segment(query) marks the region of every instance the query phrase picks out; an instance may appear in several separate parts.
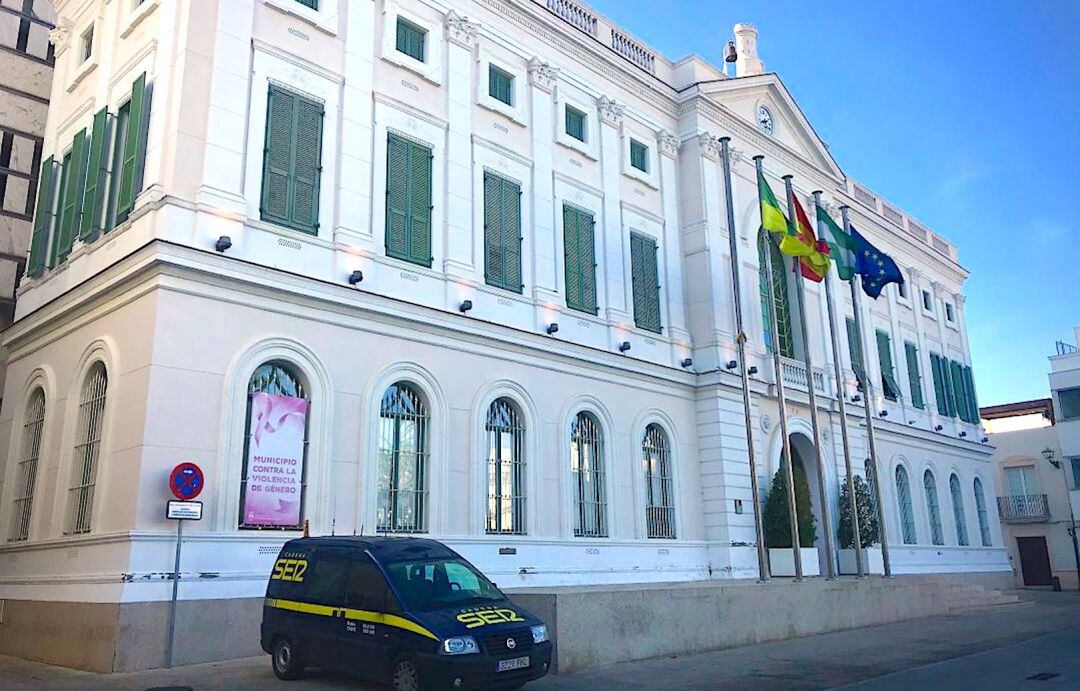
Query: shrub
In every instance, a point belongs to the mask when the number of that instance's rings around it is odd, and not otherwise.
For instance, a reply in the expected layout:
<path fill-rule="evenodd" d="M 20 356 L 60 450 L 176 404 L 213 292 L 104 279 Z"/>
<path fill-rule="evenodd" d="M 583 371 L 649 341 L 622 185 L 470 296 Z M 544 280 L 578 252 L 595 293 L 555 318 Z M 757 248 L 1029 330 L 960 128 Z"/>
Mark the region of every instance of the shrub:
<path fill-rule="evenodd" d="M 861 543 L 864 548 L 879 543 L 878 522 L 873 499 L 869 486 L 860 476 L 855 475 L 854 479 L 855 495 L 858 512 L 859 532 Z M 854 540 L 850 497 L 846 480 L 841 484 L 840 499 L 839 539 L 841 548 L 854 549 Z"/>
<path fill-rule="evenodd" d="M 771 488 L 767 496 L 763 517 L 763 530 L 767 547 L 772 548 L 792 548 L 787 492 L 785 484 L 785 474 L 782 468 L 774 475 Z M 793 470 L 797 518 L 799 526 L 799 539 L 801 547 L 812 547 L 816 540 L 816 520 L 811 511 L 810 495 L 806 475 L 801 465 L 795 463 Z"/>

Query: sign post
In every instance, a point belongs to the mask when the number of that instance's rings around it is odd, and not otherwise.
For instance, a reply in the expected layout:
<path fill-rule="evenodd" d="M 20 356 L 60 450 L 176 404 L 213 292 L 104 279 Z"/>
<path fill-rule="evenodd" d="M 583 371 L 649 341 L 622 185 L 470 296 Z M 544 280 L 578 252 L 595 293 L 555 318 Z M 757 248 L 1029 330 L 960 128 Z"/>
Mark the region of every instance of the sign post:
<path fill-rule="evenodd" d="M 183 525 L 185 520 L 202 520 L 202 502 L 193 501 L 202 491 L 204 484 L 204 476 L 202 470 L 195 463 L 185 462 L 176 466 L 172 471 L 169 478 L 169 489 L 177 499 L 168 501 L 166 508 L 166 519 L 177 521 L 177 534 L 174 565 L 172 575 L 172 590 L 169 613 L 168 637 L 166 643 L 166 667 L 172 667 L 177 603 L 180 574 L 181 552 Z"/>

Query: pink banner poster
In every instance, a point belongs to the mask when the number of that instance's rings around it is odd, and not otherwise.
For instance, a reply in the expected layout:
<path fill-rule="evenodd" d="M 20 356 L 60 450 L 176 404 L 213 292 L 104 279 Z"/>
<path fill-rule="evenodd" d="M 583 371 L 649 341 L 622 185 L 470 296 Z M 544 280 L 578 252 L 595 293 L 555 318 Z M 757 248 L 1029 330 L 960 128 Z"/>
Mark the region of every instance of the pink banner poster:
<path fill-rule="evenodd" d="M 246 525 L 269 526 L 297 526 L 300 522 L 306 419 L 308 403 L 306 399 L 258 392 L 252 395 L 249 425 L 250 434 L 248 446 L 247 477 L 243 501 L 243 521 Z"/>

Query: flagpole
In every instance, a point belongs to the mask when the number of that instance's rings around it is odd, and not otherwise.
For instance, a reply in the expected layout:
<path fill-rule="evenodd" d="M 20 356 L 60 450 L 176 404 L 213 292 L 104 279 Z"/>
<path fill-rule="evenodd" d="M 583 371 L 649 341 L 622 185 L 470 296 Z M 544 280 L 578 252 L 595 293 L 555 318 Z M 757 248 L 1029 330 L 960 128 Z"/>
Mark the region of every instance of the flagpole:
<path fill-rule="evenodd" d="M 804 279 L 801 269 L 801 261 L 797 257 L 793 259 L 795 271 L 798 305 L 800 313 L 800 324 L 802 336 L 809 406 L 814 440 L 813 444 L 823 532 L 824 533 L 827 569 L 827 580 L 834 580 L 836 576 L 835 554 L 832 542 L 832 535 L 824 467 L 821 450 L 821 439 L 816 402 L 816 396 L 813 378 L 813 363 L 807 325 L 804 291 Z M 797 224 L 794 206 L 791 174 L 783 176 L 785 187 L 789 216 L 793 224 Z"/>
<path fill-rule="evenodd" d="M 763 531 L 762 513 L 753 438 L 749 376 L 746 355 L 746 336 L 743 326 L 743 320 L 740 275 L 740 264 L 738 256 L 738 236 L 736 232 L 731 173 L 730 148 L 730 137 L 720 137 L 722 150 L 721 155 L 724 171 L 725 189 L 733 291 L 737 354 L 741 377 L 742 394 L 748 451 L 748 458 L 755 525 L 759 574 L 759 582 L 763 583 L 769 581 L 769 569 Z"/>
<path fill-rule="evenodd" d="M 847 477 L 846 481 L 849 497 L 858 578 L 866 578 L 862 548 L 857 499 L 856 498 L 847 418 L 846 413 L 845 392 L 840 361 L 840 350 L 831 285 L 831 270 L 824 278 L 835 377 L 837 389 L 837 397 L 841 428 L 842 443 Z M 821 202 L 821 191 L 813 191 L 815 207 L 815 221 Z"/>
<path fill-rule="evenodd" d="M 874 428 L 874 412 L 872 408 L 875 397 L 873 383 L 866 373 L 864 385 L 864 408 L 871 465 L 874 475 L 874 483 L 876 510 L 882 551 L 884 578 L 892 578 L 886 526 L 882 500 L 881 483 L 885 480 L 879 471 L 876 450 Z M 860 347 L 864 353 L 870 352 L 865 348 L 863 333 L 859 293 L 854 279 L 849 282 L 852 299 L 855 326 Z M 843 231 L 850 234 L 849 213 L 849 206 L 843 204 L 841 208 Z"/>
<path fill-rule="evenodd" d="M 773 288 L 773 278 L 772 253 L 766 249 L 765 255 L 768 307 L 771 331 L 773 339 L 772 351 L 774 370 L 774 380 L 776 385 L 781 429 L 785 479 L 787 497 L 796 582 L 804 580 L 800 547 L 791 453 L 786 414 L 786 401 L 779 348 L 778 324 L 775 306 L 775 298 Z M 753 156 L 758 176 L 763 176 L 762 163 L 764 155 Z M 764 238 L 764 242 L 772 242 L 768 230 Z M 759 190 L 759 209 L 761 203 Z"/>

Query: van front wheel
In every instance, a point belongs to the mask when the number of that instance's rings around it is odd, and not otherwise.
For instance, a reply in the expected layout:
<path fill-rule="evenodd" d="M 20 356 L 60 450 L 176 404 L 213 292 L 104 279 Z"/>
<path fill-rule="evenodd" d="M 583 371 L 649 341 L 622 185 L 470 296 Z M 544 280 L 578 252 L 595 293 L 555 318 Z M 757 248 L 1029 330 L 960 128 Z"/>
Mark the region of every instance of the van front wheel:
<path fill-rule="evenodd" d="M 419 672 L 413 659 L 407 656 L 401 656 L 395 659 L 392 667 L 391 684 L 394 691 L 421 691 L 421 686 Z"/>
<path fill-rule="evenodd" d="M 278 637 L 272 647 L 272 664 L 275 675 L 282 680 L 296 680 L 303 674 L 304 668 L 294 643 L 288 637 Z"/>

